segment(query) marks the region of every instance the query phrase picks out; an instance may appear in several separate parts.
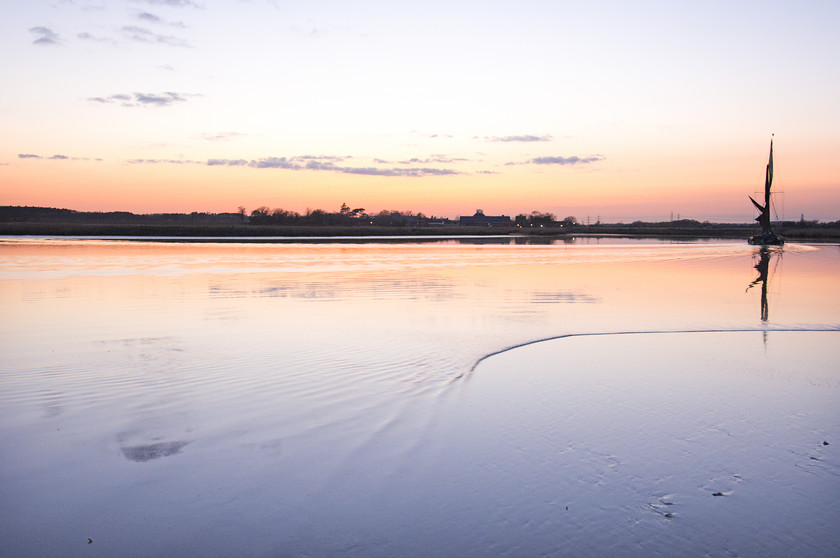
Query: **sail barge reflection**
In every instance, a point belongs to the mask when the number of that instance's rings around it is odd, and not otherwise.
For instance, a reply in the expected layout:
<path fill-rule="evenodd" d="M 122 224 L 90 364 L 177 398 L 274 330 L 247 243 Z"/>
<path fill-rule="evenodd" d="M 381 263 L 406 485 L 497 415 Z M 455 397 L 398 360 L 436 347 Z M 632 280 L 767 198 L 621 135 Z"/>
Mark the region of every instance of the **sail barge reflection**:
<path fill-rule="evenodd" d="M 756 251 L 754 256 L 758 256 L 758 262 L 754 267 L 758 272 L 758 277 L 749 284 L 746 290 L 748 291 L 756 285 L 761 285 L 761 295 L 760 312 L 761 321 L 766 323 L 769 318 L 769 308 L 767 296 L 770 277 L 769 271 L 770 267 L 770 263 L 774 254 L 780 258 L 783 250 L 780 248 L 773 250 L 765 246 Z"/>

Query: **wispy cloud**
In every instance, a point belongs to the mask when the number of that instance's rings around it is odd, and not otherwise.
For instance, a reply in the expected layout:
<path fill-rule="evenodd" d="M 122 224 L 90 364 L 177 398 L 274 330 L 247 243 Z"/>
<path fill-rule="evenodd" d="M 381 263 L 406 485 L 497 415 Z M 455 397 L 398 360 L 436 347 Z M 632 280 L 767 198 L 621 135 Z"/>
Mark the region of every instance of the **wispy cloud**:
<path fill-rule="evenodd" d="M 244 159 L 210 159 L 205 163 L 209 166 L 248 166 L 249 162 Z"/>
<path fill-rule="evenodd" d="M 455 137 L 451 134 L 447 134 L 424 132 L 420 132 L 416 130 L 411 130 L 411 134 L 415 135 L 415 136 L 424 138 L 429 139 L 452 139 Z"/>
<path fill-rule="evenodd" d="M 306 155 L 294 157 L 270 157 L 250 160 L 242 159 L 210 159 L 205 162 L 174 160 L 140 159 L 129 160 L 129 163 L 138 164 L 174 163 L 179 164 L 189 163 L 204 164 L 208 166 L 222 166 L 245 167 L 260 169 L 278 169 L 298 171 L 325 171 L 346 174 L 391 177 L 416 177 L 457 175 L 463 173 L 450 169 L 420 166 L 407 168 L 398 167 L 384 168 L 372 166 L 349 166 L 336 164 L 352 158 L 350 157 L 314 155 Z"/>
<path fill-rule="evenodd" d="M 154 14 L 147 12 L 142 12 L 137 14 L 137 18 L 143 21 L 154 23 L 164 23 L 162 19 L 158 16 Z"/>
<path fill-rule="evenodd" d="M 156 33 L 143 27 L 130 25 L 120 28 L 120 32 L 124 38 L 136 42 L 151 44 L 161 44 L 176 47 L 192 47 L 186 40 L 170 35 L 164 35 Z"/>
<path fill-rule="evenodd" d="M 190 98 L 200 95 L 174 92 L 148 93 L 135 92 L 131 94 L 120 93 L 111 95 L 106 97 L 96 97 L 88 98 L 88 101 L 103 104 L 108 104 L 117 103 L 125 107 L 162 107 L 184 102 Z"/>
<path fill-rule="evenodd" d="M 101 12 L 106 10 L 105 0 L 63 0 L 59 3 L 74 5 L 84 12 Z"/>
<path fill-rule="evenodd" d="M 202 8 L 202 6 L 191 0 L 135 0 L 135 1 L 146 4 L 151 5 L 159 5 L 173 7 L 185 7 Z"/>
<path fill-rule="evenodd" d="M 87 158 L 72 157 L 67 155 L 61 154 L 55 154 L 48 157 L 44 157 L 40 155 L 36 154 L 27 153 L 23 153 L 16 156 L 20 159 L 42 159 L 58 161 L 63 161 L 68 160 L 77 161 L 81 160 L 84 161 L 91 160 Z M 100 159 L 94 159 L 99 161 Z"/>
<path fill-rule="evenodd" d="M 553 139 L 551 135 L 544 135 L 540 136 L 532 135 L 513 135 L 511 136 L 491 136 L 484 138 L 489 141 L 494 142 L 549 142 Z"/>
<path fill-rule="evenodd" d="M 336 159 L 323 157 L 281 158 L 272 157 L 249 162 L 248 166 L 255 168 L 276 168 L 292 170 L 302 170 L 327 171 L 348 174 L 393 177 L 397 176 L 406 177 L 418 177 L 436 175 L 452 175 L 461 173 L 448 169 L 442 169 L 429 167 L 391 168 L 344 166 L 336 165 Z"/>
<path fill-rule="evenodd" d="M 541 165 L 567 165 L 586 164 L 603 160 L 604 156 L 597 155 L 595 156 L 586 157 L 570 156 L 571 157 L 554 156 L 540 157 L 529 160 L 527 163 Z"/>
<path fill-rule="evenodd" d="M 32 43 L 36 45 L 47 46 L 52 46 L 61 44 L 61 40 L 58 34 L 51 30 L 50 28 L 42 26 L 37 26 L 29 29 L 29 32 L 39 36 Z"/>
<path fill-rule="evenodd" d="M 114 45 L 118 42 L 112 38 L 108 37 L 96 36 L 90 33 L 86 32 L 81 32 L 76 35 L 77 39 L 84 40 L 104 43 Z"/>
<path fill-rule="evenodd" d="M 156 106 L 166 106 L 180 102 L 184 102 L 188 99 L 183 94 L 172 92 L 166 92 L 158 94 L 135 93 L 135 98 L 136 102 L 142 105 L 147 106 L 151 105 Z"/>
<path fill-rule="evenodd" d="M 160 44 L 168 46 L 192 48 L 191 44 L 185 39 L 172 35 L 157 33 L 147 28 L 136 25 L 125 25 L 115 30 L 121 35 L 121 40 L 106 36 L 98 35 L 88 32 L 81 32 L 76 35 L 77 39 L 116 45 L 123 41 L 128 41 L 146 44 Z M 187 26 L 181 21 L 172 22 L 150 12 L 143 11 L 136 14 L 135 18 L 147 24 L 179 28 L 183 29 Z"/>
<path fill-rule="evenodd" d="M 218 133 L 204 133 L 200 134 L 201 138 L 207 141 L 214 142 L 226 142 L 240 137 L 248 135 L 236 132 L 220 132 Z"/>
<path fill-rule="evenodd" d="M 451 157 L 450 156 L 438 154 L 439 155 L 433 155 L 425 159 L 417 158 L 413 158 L 406 160 L 398 161 L 398 164 L 406 165 L 409 164 L 431 164 L 436 163 L 443 164 L 447 164 L 470 161 L 468 159 Z"/>
<path fill-rule="evenodd" d="M 372 167 L 324 167 L 319 170 L 331 170 L 346 174 L 350 174 L 391 177 L 415 177 L 436 176 L 457 175 L 462 173 L 449 169 L 445 169 L 425 167 L 413 168 L 387 168 L 383 169 Z"/>
<path fill-rule="evenodd" d="M 96 97 L 88 98 L 88 101 L 93 102 L 105 104 L 109 103 L 120 102 L 126 103 L 132 100 L 132 96 L 125 94 L 116 94 L 106 97 Z"/>
<path fill-rule="evenodd" d="M 159 16 L 155 14 L 148 12 L 139 12 L 136 17 L 140 20 L 152 24 L 162 25 L 179 28 L 185 28 L 186 26 L 183 21 L 170 22 L 165 20 Z"/>

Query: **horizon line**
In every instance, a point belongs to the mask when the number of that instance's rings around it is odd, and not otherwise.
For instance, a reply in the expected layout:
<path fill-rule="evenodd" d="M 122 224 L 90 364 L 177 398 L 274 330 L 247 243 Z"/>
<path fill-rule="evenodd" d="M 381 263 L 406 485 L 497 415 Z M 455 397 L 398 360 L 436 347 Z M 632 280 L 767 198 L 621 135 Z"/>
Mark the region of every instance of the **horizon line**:
<path fill-rule="evenodd" d="M 669 218 L 659 218 L 652 215 L 630 216 L 600 215 L 594 220 L 588 214 L 584 219 L 574 215 L 560 217 L 553 212 L 535 210 L 529 213 L 519 212 L 515 214 L 485 215 L 489 217 L 508 217 L 512 220 L 521 215 L 528 217 L 534 214 L 552 215 L 554 220 L 558 222 L 573 216 L 579 226 L 587 226 L 601 224 L 632 224 L 636 222 L 649 223 L 660 223 L 690 221 L 709 224 L 746 225 L 754 224 L 754 218 L 735 214 L 713 216 L 724 220 L 713 220 L 708 217 L 698 217 L 682 216 L 678 213 L 675 219 L 672 214 Z M 244 215 L 239 211 L 166 211 L 138 212 L 120 209 L 112 210 L 83 210 L 61 207 L 30 205 L 0 205 L 0 208 L 43 209 L 97 214 L 124 213 L 140 216 L 169 215 L 189 215 L 193 214 L 216 215 Z M 375 216 L 383 212 L 394 212 L 409 216 L 422 216 L 429 219 L 456 219 L 474 215 L 474 213 L 459 214 L 453 217 L 411 210 L 383 209 L 370 213 L 362 208 L 366 215 Z M 327 214 L 340 214 L 340 210 L 330 211 L 319 208 L 308 208 L 305 213 L 262 205 L 244 214 L 248 218 L 258 209 L 267 208 L 273 211 L 279 210 L 297 214 L 302 217 L 317 211 L 321 211 Z M 775 219 L 775 223 L 805 222 L 816 223 L 827 223 L 840 222 L 840 218 L 836 219 L 806 219 L 802 213 L 798 219 Z"/>

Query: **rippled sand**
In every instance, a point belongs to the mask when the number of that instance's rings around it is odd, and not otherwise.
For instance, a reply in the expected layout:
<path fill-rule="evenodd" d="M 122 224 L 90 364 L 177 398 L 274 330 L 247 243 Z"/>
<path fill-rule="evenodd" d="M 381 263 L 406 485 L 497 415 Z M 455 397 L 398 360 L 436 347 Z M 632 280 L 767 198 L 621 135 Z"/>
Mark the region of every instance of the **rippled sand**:
<path fill-rule="evenodd" d="M 440 474 L 428 476 L 423 482 L 444 487 L 438 502 L 447 509 L 465 506 L 450 519 L 478 535 L 458 551 L 470 553 L 490 548 L 516 555 L 653 555 L 830 556 L 840 545 L 840 509 L 836 504 L 840 495 L 840 366 L 840 333 L 784 332 L 738 333 L 610 335 L 572 337 L 534 344 L 489 358 L 447 397 L 436 431 Z"/>

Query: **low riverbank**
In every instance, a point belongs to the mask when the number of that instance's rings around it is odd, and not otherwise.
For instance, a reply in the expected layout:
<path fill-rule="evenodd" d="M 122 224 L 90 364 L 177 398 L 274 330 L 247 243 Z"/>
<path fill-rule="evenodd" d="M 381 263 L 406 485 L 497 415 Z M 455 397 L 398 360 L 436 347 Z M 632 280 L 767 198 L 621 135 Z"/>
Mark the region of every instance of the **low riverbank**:
<path fill-rule="evenodd" d="M 6 222 L 0 224 L 0 235 L 25 236 L 75 236 L 204 237 L 332 237 L 385 236 L 458 236 L 493 235 L 562 236 L 621 236 L 684 239 L 711 238 L 746 238 L 755 232 L 753 225 L 700 223 L 696 226 L 674 226 L 668 223 L 605 224 L 534 228 L 502 227 L 419 227 L 353 226 L 260 225 L 246 224 L 149 224 Z M 840 224 L 816 225 L 782 228 L 781 232 L 789 241 L 840 242 Z"/>

